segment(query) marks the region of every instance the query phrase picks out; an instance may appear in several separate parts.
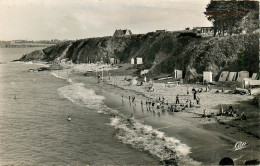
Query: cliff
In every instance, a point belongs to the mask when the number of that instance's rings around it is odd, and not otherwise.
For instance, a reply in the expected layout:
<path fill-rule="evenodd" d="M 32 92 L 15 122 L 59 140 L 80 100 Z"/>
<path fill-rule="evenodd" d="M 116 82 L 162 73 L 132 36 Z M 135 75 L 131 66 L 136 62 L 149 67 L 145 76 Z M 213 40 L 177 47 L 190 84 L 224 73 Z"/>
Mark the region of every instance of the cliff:
<path fill-rule="evenodd" d="M 213 71 L 213 76 L 218 76 L 223 70 L 232 71 L 248 70 L 251 74 L 254 72 L 259 72 L 259 34 L 250 34 L 233 36 L 219 37 L 205 37 L 201 38 L 191 33 L 185 32 L 172 32 L 156 33 L 152 32 L 147 34 L 117 37 L 111 37 L 91 38 L 68 42 L 61 43 L 47 48 L 40 51 L 36 51 L 32 53 L 24 55 L 20 60 L 22 61 L 37 60 L 50 61 L 59 60 L 65 58 L 71 60 L 75 63 L 83 63 L 100 61 L 109 62 L 109 57 L 114 57 L 120 60 L 121 63 L 130 63 L 130 59 L 133 57 L 143 57 L 144 64 L 141 68 L 152 68 L 149 75 L 172 74 L 175 69 L 183 70 L 185 75 L 191 78 L 196 76 L 204 71 L 209 70 Z"/>

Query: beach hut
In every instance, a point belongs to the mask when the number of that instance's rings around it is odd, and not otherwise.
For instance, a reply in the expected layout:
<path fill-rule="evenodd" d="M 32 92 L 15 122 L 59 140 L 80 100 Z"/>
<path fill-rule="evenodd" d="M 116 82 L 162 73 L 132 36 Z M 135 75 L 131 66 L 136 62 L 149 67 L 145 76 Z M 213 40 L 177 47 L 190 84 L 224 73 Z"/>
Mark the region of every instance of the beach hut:
<path fill-rule="evenodd" d="M 249 78 L 249 72 L 247 71 L 242 71 L 238 72 L 237 82 L 242 82 L 243 78 Z"/>
<path fill-rule="evenodd" d="M 203 82 L 212 82 L 213 74 L 211 71 L 204 71 L 203 74 Z"/>
<path fill-rule="evenodd" d="M 221 82 L 223 82 L 227 80 L 229 73 L 229 71 L 222 71 L 221 75 L 220 76 L 218 81 Z"/>
<path fill-rule="evenodd" d="M 137 64 L 143 64 L 143 59 L 141 58 L 136 58 L 137 60 Z"/>
<path fill-rule="evenodd" d="M 258 77 L 258 73 L 253 73 L 252 78 L 252 79 L 257 80 L 259 76 Z"/>
<path fill-rule="evenodd" d="M 243 86 L 243 88 L 247 88 L 250 86 L 248 85 L 253 86 L 260 86 L 260 80 L 255 80 L 251 78 L 243 78 L 242 84 Z"/>
<path fill-rule="evenodd" d="M 180 70 L 176 70 L 175 68 L 174 74 L 174 78 L 177 79 L 181 79 L 182 77 L 182 71 Z"/>
<path fill-rule="evenodd" d="M 235 81 L 237 76 L 237 72 L 230 72 L 228 77 L 227 81 Z"/>
<path fill-rule="evenodd" d="M 134 64 L 135 60 L 134 62 L 134 58 L 131 58 L 131 64 Z"/>
<path fill-rule="evenodd" d="M 115 59 L 114 58 L 110 58 L 110 64 L 114 64 L 115 63 Z"/>

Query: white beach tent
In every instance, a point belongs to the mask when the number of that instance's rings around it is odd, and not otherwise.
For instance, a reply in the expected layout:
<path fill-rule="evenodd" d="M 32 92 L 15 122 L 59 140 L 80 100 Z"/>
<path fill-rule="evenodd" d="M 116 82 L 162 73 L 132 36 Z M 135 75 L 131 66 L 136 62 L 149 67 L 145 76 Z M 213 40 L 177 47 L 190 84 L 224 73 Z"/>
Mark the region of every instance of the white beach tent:
<path fill-rule="evenodd" d="M 137 60 L 137 64 L 143 64 L 143 59 L 141 58 L 136 58 Z"/>
<path fill-rule="evenodd" d="M 235 81 L 237 76 L 237 72 L 230 72 L 228 77 L 227 81 Z"/>
<path fill-rule="evenodd" d="M 258 77 L 258 73 L 253 73 L 252 78 L 252 79 L 257 80 L 259 76 Z"/>
<path fill-rule="evenodd" d="M 177 79 L 181 79 L 182 77 L 182 71 L 180 70 L 176 70 L 175 68 L 174 74 L 174 78 Z"/>
<path fill-rule="evenodd" d="M 249 78 L 249 72 L 247 71 L 242 71 L 238 72 L 237 82 L 242 82 L 243 78 Z"/>
<path fill-rule="evenodd" d="M 211 71 L 203 71 L 203 83 L 204 81 L 207 82 L 212 82 L 213 74 Z"/>
<path fill-rule="evenodd" d="M 251 78 L 243 78 L 242 85 L 243 83 L 243 88 L 248 88 L 250 84 L 251 86 L 254 85 L 252 86 L 260 85 L 260 80 L 255 80 Z"/>
<path fill-rule="evenodd" d="M 134 64 L 135 60 L 134 62 L 134 58 L 131 58 L 131 64 Z"/>
<path fill-rule="evenodd" d="M 114 58 L 110 58 L 110 64 L 114 64 L 115 60 Z"/>
<path fill-rule="evenodd" d="M 229 71 L 222 71 L 221 75 L 220 76 L 218 81 L 221 82 L 223 82 L 227 80 L 229 73 Z"/>

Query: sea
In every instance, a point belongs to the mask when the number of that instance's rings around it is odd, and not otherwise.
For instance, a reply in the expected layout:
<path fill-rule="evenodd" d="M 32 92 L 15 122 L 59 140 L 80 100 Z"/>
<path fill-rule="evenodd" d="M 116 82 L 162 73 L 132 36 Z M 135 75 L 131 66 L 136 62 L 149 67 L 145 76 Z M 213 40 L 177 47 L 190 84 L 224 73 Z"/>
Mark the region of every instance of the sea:
<path fill-rule="evenodd" d="M 136 149 L 116 138 L 116 132 L 114 127 L 110 125 L 110 117 L 106 115 L 97 112 L 104 97 L 95 95 L 95 92 L 91 89 L 87 89 L 81 84 L 70 85 L 67 81 L 56 77 L 49 72 L 27 72 L 28 69 L 41 67 L 45 64 L 35 64 L 28 62 L 11 62 L 12 60 L 19 59 L 25 54 L 41 48 L 33 47 L 28 48 L 0 48 L 0 88 L 0 165 L 69 165 L 103 165 L 101 164 L 126 165 L 159 164 L 159 160 L 150 154 Z M 90 105 L 86 107 L 83 99 L 87 98 L 92 101 Z M 70 100 L 67 94 L 78 95 Z M 73 120 L 67 121 L 68 115 Z M 78 104 L 71 101 L 77 99 Z"/>
<path fill-rule="evenodd" d="M 46 66 L 47 65 L 42 63 L 22 62 L 11 62 L 20 58 L 25 54 L 41 48 L 35 47 L 28 48 L 0 48 L 0 158 L 0 165 L 157 165 L 162 164 L 162 160 L 167 160 L 173 158 L 178 158 L 182 164 L 196 162 L 186 156 L 189 152 L 189 148 L 178 140 L 170 137 L 166 137 L 163 133 L 153 129 L 151 126 L 147 126 L 133 120 L 125 118 L 127 115 L 109 107 L 104 101 L 106 98 L 95 86 L 96 82 L 92 80 L 83 83 L 77 78 L 64 78 L 50 71 L 36 72 L 28 72 L 28 70 Z M 68 116 L 71 116 L 71 121 L 67 121 Z"/>

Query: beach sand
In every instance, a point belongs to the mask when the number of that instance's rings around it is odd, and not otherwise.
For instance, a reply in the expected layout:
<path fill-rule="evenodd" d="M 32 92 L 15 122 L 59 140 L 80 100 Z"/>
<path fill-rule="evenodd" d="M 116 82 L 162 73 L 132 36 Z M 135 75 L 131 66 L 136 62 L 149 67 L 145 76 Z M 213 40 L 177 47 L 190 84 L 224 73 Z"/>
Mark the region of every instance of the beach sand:
<path fill-rule="evenodd" d="M 247 160 L 259 159 L 260 150 L 259 149 L 260 143 L 259 139 L 242 131 L 238 126 L 243 126 L 246 128 L 251 128 L 242 121 L 235 125 L 231 119 L 231 127 L 228 122 L 224 125 L 217 122 L 216 118 L 202 118 L 203 110 L 206 109 L 208 114 L 217 113 L 220 104 L 226 108 L 229 104 L 233 105 L 235 109 L 240 109 L 241 102 L 245 103 L 253 98 L 252 96 L 239 95 L 219 93 L 214 92 L 218 89 L 213 89 L 209 92 L 204 92 L 197 94 L 200 98 L 201 108 L 190 108 L 185 110 L 185 111 L 172 114 L 166 112 L 164 116 L 160 110 L 155 109 L 155 112 L 147 111 L 145 104 L 141 107 L 141 100 L 145 103 L 147 98 L 156 99 L 163 96 L 168 103 L 173 103 L 177 94 L 180 94 L 180 102 L 186 101 L 188 99 L 194 102 L 191 91 L 192 87 L 199 88 L 201 87 L 205 89 L 205 86 L 196 84 L 183 84 L 174 86 L 166 87 L 164 83 L 153 83 L 154 92 L 147 92 L 149 84 L 147 82 L 142 86 L 129 86 L 130 82 L 125 80 L 126 76 L 122 76 L 122 71 L 114 70 L 116 72 L 120 73 L 121 76 L 115 76 L 114 74 L 109 78 L 106 72 L 104 79 L 106 81 L 97 84 L 95 91 L 105 96 L 106 100 L 104 101 L 107 106 L 117 110 L 126 115 L 134 114 L 134 116 L 140 123 L 149 125 L 156 129 L 165 133 L 165 135 L 179 139 L 183 143 L 191 147 L 191 152 L 190 157 L 197 161 L 201 162 L 206 165 L 217 164 L 222 158 L 227 156 L 235 159 L 236 164 L 242 164 Z M 84 77 L 82 69 L 77 72 L 68 69 L 53 71 L 57 75 L 70 78 L 77 75 L 77 80 L 84 83 L 90 80 L 97 83 L 97 79 L 93 77 Z M 240 141 L 247 143 L 246 147 L 240 150 L 235 150 L 234 148 L 235 144 Z M 127 98 L 134 95 L 136 97 L 136 101 L 134 105 Z M 187 86 L 190 93 L 187 97 Z M 259 115 L 254 119 L 255 120 L 259 119 Z M 247 110 L 238 110 L 238 112 L 245 111 Z M 127 76 L 127 78 L 132 78 L 132 76 Z M 122 104 L 122 96 L 124 101 Z"/>

